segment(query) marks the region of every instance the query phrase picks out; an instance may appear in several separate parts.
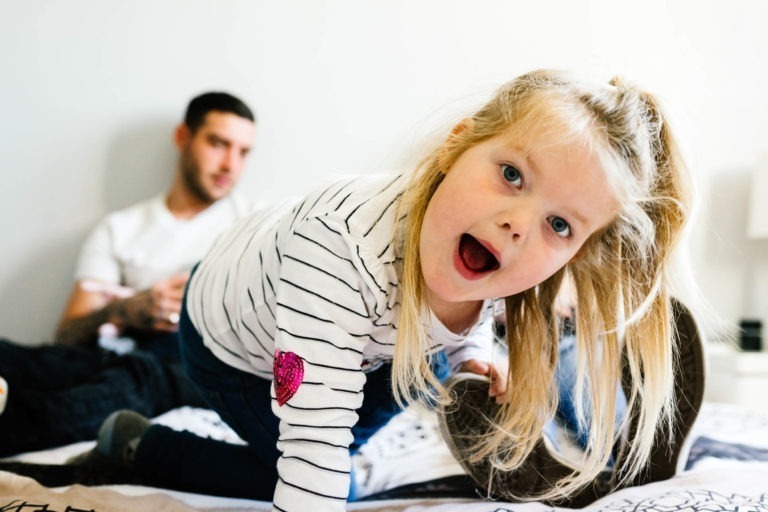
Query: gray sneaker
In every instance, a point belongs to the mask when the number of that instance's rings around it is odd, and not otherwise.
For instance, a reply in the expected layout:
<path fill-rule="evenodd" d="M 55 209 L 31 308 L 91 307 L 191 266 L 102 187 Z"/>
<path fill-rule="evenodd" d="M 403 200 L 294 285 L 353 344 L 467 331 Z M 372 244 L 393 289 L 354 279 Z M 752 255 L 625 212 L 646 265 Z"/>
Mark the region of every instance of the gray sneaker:
<path fill-rule="evenodd" d="M 130 410 L 121 410 L 113 413 L 107 418 L 99 429 L 97 443 L 95 450 L 106 457 L 127 467 L 132 467 L 136 450 L 143 434 L 152 424 L 146 417 Z"/>
<path fill-rule="evenodd" d="M 108 466 L 129 469 L 133 467 L 136 450 L 143 434 L 151 426 L 151 422 L 145 417 L 135 412 L 128 410 L 121 410 L 113 413 L 104 421 L 98 432 L 97 443 L 94 449 L 75 456 L 67 460 L 67 464 L 75 465 Z"/>

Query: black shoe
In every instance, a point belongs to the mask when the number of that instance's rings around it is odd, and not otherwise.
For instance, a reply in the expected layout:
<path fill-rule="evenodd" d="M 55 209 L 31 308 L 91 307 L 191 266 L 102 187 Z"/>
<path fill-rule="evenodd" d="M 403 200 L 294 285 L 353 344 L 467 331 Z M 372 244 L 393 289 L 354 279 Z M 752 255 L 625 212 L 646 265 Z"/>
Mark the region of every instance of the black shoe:
<path fill-rule="evenodd" d="M 7 471 L 34 479 L 44 486 L 55 487 L 74 484 L 93 485 L 128 484 L 143 484 L 142 478 L 133 471 L 133 457 L 141 436 L 151 424 L 145 417 L 128 410 L 121 410 L 110 415 L 104 422 L 99 430 L 96 448 L 68 459 L 66 464 L 39 464 L 14 461 L 0 461 L 0 470 Z"/>
<path fill-rule="evenodd" d="M 575 471 L 568 461 L 549 449 L 543 438 L 538 441 L 531 453 L 521 466 L 509 472 L 493 471 L 490 462 L 469 463 L 468 456 L 476 438 L 488 432 L 499 406 L 488 394 L 488 378 L 470 374 L 458 374 L 449 379 L 445 386 L 454 400 L 450 406 L 439 410 L 441 432 L 450 450 L 477 486 L 478 493 L 486 497 L 515 501 L 522 495 L 536 495 L 551 490 L 558 481 Z M 674 299 L 672 305 L 679 355 L 674 374 L 676 407 L 675 414 L 675 435 L 671 443 L 657 436 L 649 460 L 648 469 L 629 481 L 618 483 L 616 472 L 608 469 L 600 473 L 594 481 L 576 493 L 560 499 L 548 500 L 550 504 L 572 507 L 583 507 L 619 487 L 639 485 L 669 478 L 684 464 L 687 453 L 687 440 L 702 403 L 704 386 L 704 353 L 700 335 L 689 311 Z M 627 448 L 633 437 L 636 425 L 630 420 Z M 622 385 L 629 389 L 628 373 L 624 364 Z M 616 467 L 620 467 L 623 450 L 619 451 Z"/>
<path fill-rule="evenodd" d="M 118 467 L 133 468 L 135 453 L 142 436 L 152 424 L 146 417 L 130 410 L 120 410 L 111 414 L 104 422 L 98 432 L 97 444 L 93 452 L 99 455 Z"/>
<path fill-rule="evenodd" d="M 505 472 L 494 469 L 486 459 L 478 463 L 470 463 L 468 457 L 477 437 L 487 433 L 500 406 L 488 394 L 489 379 L 485 377 L 469 373 L 460 373 L 451 377 L 445 385 L 453 400 L 452 405 L 439 409 L 440 430 L 451 452 L 465 470 L 476 486 L 476 494 L 491 499 L 502 499 L 509 502 L 520 501 L 521 496 L 540 494 L 550 490 L 562 479 L 577 470 L 565 459 L 549 448 L 544 438 L 540 439 L 523 464 L 514 470 Z M 572 496 L 543 501 L 561 506 L 580 507 L 590 503 L 608 492 L 610 473 L 606 471 L 587 488 Z"/>
<path fill-rule="evenodd" d="M 674 374 L 675 404 L 673 438 L 668 438 L 663 431 L 658 431 L 652 447 L 649 462 L 645 470 L 629 481 L 622 483 L 621 487 L 636 486 L 671 478 L 684 469 L 693 439 L 690 434 L 701 407 L 703 400 L 705 381 L 705 357 L 703 343 L 696 324 L 689 310 L 674 297 L 671 301 L 674 325 L 677 333 L 677 357 Z M 631 384 L 631 378 L 627 369 L 627 364 L 623 364 L 622 384 L 627 395 Z M 630 421 L 629 440 L 624 449 L 628 450 L 629 444 L 634 436 L 636 425 Z"/>

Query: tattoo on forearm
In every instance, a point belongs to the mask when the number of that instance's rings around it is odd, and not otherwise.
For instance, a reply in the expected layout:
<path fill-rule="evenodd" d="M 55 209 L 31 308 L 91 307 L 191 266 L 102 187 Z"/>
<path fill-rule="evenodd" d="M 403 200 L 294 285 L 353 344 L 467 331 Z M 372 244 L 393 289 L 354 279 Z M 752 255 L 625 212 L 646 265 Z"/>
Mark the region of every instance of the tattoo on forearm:
<path fill-rule="evenodd" d="M 126 299 L 118 299 L 98 311 L 76 318 L 69 319 L 61 324 L 58 330 L 56 338 L 57 343 L 73 345 L 74 344 L 94 342 L 97 338 L 99 326 L 110 321 L 117 324 L 119 328 L 128 327 L 139 329 L 154 329 L 156 320 L 153 314 L 154 308 L 154 301 L 150 289 Z"/>
<path fill-rule="evenodd" d="M 64 321 L 60 326 L 57 332 L 56 339 L 56 343 L 67 345 L 71 345 L 96 342 L 98 334 L 98 328 L 109 320 L 109 312 L 106 308 L 88 315 Z"/>
<path fill-rule="evenodd" d="M 147 329 L 152 328 L 155 320 L 152 314 L 153 304 L 151 293 L 148 291 L 140 293 L 129 299 L 121 302 L 119 308 L 120 317 L 123 321 L 125 325 L 137 328 Z"/>

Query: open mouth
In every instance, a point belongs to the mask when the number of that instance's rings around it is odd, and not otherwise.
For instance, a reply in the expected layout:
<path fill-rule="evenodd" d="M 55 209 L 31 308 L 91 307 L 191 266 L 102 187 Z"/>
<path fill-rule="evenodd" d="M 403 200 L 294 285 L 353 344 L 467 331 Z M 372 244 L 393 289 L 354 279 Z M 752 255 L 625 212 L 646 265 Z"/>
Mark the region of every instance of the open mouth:
<path fill-rule="evenodd" d="M 463 265 L 472 272 L 477 273 L 484 273 L 498 269 L 500 265 L 494 254 L 484 245 L 471 235 L 465 233 L 461 237 L 458 250 L 459 257 Z"/>

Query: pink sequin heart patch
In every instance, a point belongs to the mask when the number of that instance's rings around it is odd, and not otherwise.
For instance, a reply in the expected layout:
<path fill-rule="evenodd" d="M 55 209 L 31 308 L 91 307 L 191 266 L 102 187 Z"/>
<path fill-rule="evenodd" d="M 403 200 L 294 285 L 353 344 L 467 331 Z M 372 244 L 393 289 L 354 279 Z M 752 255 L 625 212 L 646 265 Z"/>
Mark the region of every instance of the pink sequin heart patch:
<path fill-rule="evenodd" d="M 276 396 L 279 406 L 284 405 L 288 400 L 294 396 L 303 380 L 304 372 L 303 360 L 296 354 L 292 352 L 283 352 L 277 349 L 275 353 L 273 368 L 275 390 Z"/>

